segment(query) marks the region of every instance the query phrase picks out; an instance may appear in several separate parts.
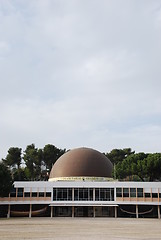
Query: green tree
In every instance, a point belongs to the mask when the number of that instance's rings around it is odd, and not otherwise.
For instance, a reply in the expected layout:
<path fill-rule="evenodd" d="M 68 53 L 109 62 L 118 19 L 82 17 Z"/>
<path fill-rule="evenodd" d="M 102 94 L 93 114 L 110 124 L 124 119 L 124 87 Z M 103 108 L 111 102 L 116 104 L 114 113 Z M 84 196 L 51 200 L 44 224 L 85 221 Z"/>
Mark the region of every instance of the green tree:
<path fill-rule="evenodd" d="M 161 153 L 155 153 L 153 154 L 149 154 L 146 160 L 146 164 L 147 170 L 146 168 L 147 174 L 147 178 L 148 176 L 149 181 L 160 180 L 161 178 Z"/>
<path fill-rule="evenodd" d="M 109 153 L 106 154 L 106 155 L 110 160 L 113 164 L 117 164 L 118 162 L 122 162 L 125 158 L 132 154 L 134 154 L 134 151 L 131 150 L 131 148 L 126 148 L 122 149 L 114 149 Z"/>
<path fill-rule="evenodd" d="M 41 174 L 42 160 L 43 155 L 42 154 L 42 150 L 40 149 L 35 148 L 35 145 L 33 144 L 27 146 L 25 152 L 24 150 L 24 154 L 23 158 L 25 162 L 27 170 L 28 178 L 31 180 L 40 180 L 41 178 Z"/>
<path fill-rule="evenodd" d="M 145 179 L 147 170 L 146 171 L 145 159 L 147 158 L 147 154 L 143 153 L 139 153 L 135 154 L 133 153 L 128 156 L 121 162 L 120 162 L 117 164 L 115 169 L 116 173 L 115 173 L 117 178 L 120 179 L 124 179 L 128 177 L 128 178 L 132 180 L 135 177 L 133 176 L 137 176 L 142 182 Z"/>
<path fill-rule="evenodd" d="M 50 171 L 53 165 L 59 157 L 65 153 L 66 152 L 65 148 L 64 150 L 58 148 L 51 144 L 47 144 L 47 146 L 46 144 L 43 150 L 43 158 L 44 164 L 47 170 L 48 169 Z"/>
<path fill-rule="evenodd" d="M 11 189 L 12 185 L 12 179 L 10 170 L 8 169 L 6 165 L 2 162 L 0 162 L 0 197 L 7 197 Z"/>
<path fill-rule="evenodd" d="M 10 168 L 14 167 L 19 169 L 20 168 L 21 160 L 22 160 L 21 155 L 22 154 L 21 151 L 23 149 L 16 147 L 11 147 L 10 149 L 9 147 L 8 153 L 4 162 L 5 162 L 6 165 L 12 167 Z"/>
<path fill-rule="evenodd" d="M 14 169 L 14 172 L 12 169 L 12 175 L 13 181 L 24 181 L 29 180 L 29 177 L 27 176 L 25 168 L 21 168 L 19 169 Z"/>

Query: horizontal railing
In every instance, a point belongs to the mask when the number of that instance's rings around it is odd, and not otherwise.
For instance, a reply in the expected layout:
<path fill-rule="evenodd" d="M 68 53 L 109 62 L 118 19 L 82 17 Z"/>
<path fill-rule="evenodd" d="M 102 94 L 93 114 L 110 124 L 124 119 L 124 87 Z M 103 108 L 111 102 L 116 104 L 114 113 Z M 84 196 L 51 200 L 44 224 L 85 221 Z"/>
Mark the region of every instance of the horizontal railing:
<path fill-rule="evenodd" d="M 131 202 L 161 202 L 161 198 L 155 198 L 149 197 L 151 198 L 139 197 L 116 197 L 116 201 Z"/>
<path fill-rule="evenodd" d="M 22 201 L 51 201 L 51 197 L 0 197 L 0 202 L 6 202 L 10 201 L 8 202 L 15 201 L 17 202 Z"/>

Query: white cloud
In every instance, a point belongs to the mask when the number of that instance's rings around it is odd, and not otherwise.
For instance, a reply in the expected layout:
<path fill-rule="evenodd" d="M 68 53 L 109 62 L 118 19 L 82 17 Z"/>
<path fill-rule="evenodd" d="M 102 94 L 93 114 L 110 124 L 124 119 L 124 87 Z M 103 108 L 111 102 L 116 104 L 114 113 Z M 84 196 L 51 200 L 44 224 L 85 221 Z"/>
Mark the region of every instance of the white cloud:
<path fill-rule="evenodd" d="M 105 152 L 118 147 L 131 147 L 137 151 L 159 151 L 160 131 L 161 100 L 160 93 L 161 84 L 160 80 L 161 74 L 160 64 L 161 60 L 161 52 L 160 41 L 161 37 L 160 26 L 160 1 L 130 1 L 126 0 L 120 1 L 89 1 L 71 0 L 67 1 L 61 0 L 47 1 L 39 0 L 31 1 L 0 1 L 0 70 L 1 74 L 0 105 L 1 116 L 0 125 L 1 138 L 0 143 L 0 154 L 4 157 L 9 147 L 15 145 L 25 148 L 27 144 L 34 142 L 38 147 L 42 147 L 49 142 L 63 148 L 71 148 L 81 146 L 90 146 Z M 151 138 L 145 132 L 150 132 Z"/>

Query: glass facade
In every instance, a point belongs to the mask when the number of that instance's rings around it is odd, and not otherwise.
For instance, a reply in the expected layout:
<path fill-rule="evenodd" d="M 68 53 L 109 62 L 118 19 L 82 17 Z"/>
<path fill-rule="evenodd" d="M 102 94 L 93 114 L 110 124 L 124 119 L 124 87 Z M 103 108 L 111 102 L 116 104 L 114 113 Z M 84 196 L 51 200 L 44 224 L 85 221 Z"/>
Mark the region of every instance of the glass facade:
<path fill-rule="evenodd" d="M 137 197 L 143 197 L 143 188 L 137 188 Z"/>
<path fill-rule="evenodd" d="M 53 188 L 53 201 L 91 201 L 114 201 L 114 188 L 94 188 L 96 189 L 90 188 L 74 188 L 73 191 L 73 200 L 72 197 L 72 188 Z"/>
<path fill-rule="evenodd" d="M 114 201 L 114 189 L 112 188 L 96 188 L 95 191 L 95 200 L 98 201 Z"/>
<path fill-rule="evenodd" d="M 122 197 L 122 188 L 116 188 L 116 197 Z"/>
<path fill-rule="evenodd" d="M 125 198 L 134 197 L 134 198 L 136 197 L 140 198 L 143 197 L 143 188 L 136 188 L 138 189 L 134 188 L 116 188 L 116 197 L 121 197 Z"/>
<path fill-rule="evenodd" d="M 75 188 L 74 191 L 74 200 L 77 201 L 92 201 L 93 199 L 93 189 L 91 188 Z"/>
<path fill-rule="evenodd" d="M 145 198 L 151 198 L 151 193 L 144 193 Z"/>
<path fill-rule="evenodd" d="M 72 188 L 53 188 L 53 201 L 71 201 L 72 199 Z"/>
<path fill-rule="evenodd" d="M 136 197 L 136 188 L 130 188 L 130 197 Z"/>
<path fill-rule="evenodd" d="M 123 188 L 123 197 L 129 197 L 129 188 Z"/>
<path fill-rule="evenodd" d="M 25 189 L 21 188 L 18 188 L 17 191 L 17 197 L 23 197 L 23 190 Z"/>

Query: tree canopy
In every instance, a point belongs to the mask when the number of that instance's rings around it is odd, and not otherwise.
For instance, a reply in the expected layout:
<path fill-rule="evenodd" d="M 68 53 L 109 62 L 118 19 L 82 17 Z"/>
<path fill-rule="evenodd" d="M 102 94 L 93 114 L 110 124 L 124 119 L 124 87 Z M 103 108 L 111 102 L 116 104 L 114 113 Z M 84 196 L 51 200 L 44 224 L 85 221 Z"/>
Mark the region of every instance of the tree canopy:
<path fill-rule="evenodd" d="M 12 185 L 12 179 L 10 170 L 8 169 L 6 165 L 2 162 L 0 162 L 0 197 L 7 197 L 11 189 Z"/>
<path fill-rule="evenodd" d="M 6 158 L 2 162 L 3 167 L 2 172 L 8 171 L 11 172 L 12 178 L 13 181 L 40 180 L 48 180 L 48 176 L 54 163 L 55 163 L 60 156 L 66 152 L 66 149 L 61 149 L 51 144 L 47 144 L 41 149 L 35 147 L 35 144 L 32 143 L 26 147 L 23 153 L 22 149 L 17 147 L 13 147 L 9 148 Z M 130 148 L 124 148 L 122 149 L 114 149 L 104 154 L 110 159 L 114 166 L 113 177 L 120 180 L 127 181 L 161 181 L 161 153 L 143 153 L 145 152 L 136 153 Z"/>

